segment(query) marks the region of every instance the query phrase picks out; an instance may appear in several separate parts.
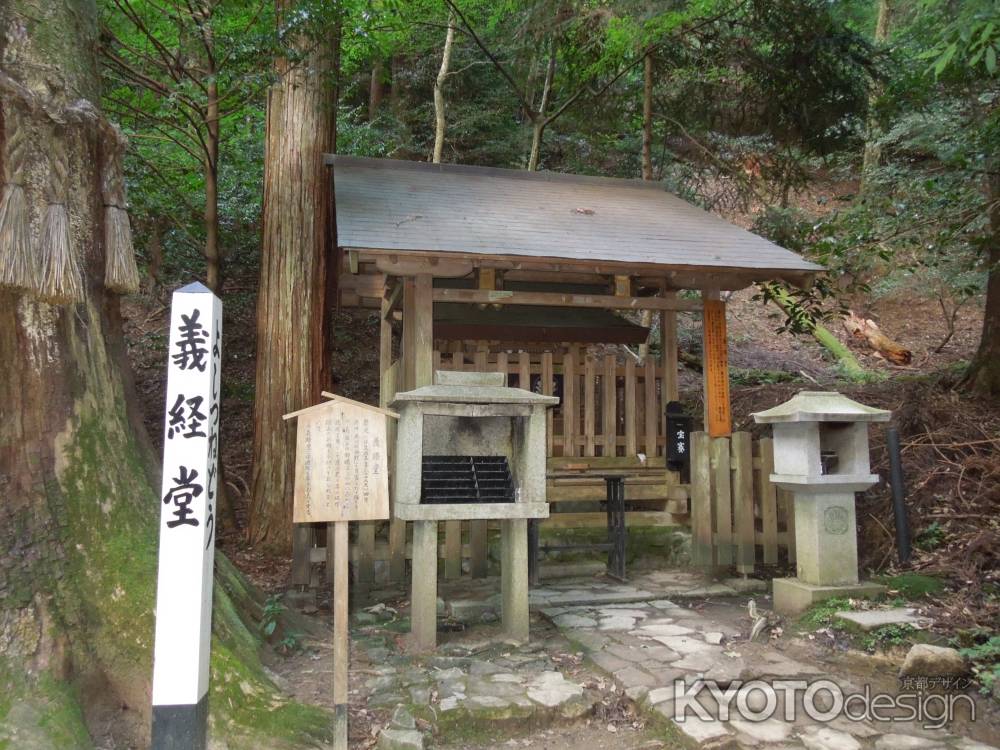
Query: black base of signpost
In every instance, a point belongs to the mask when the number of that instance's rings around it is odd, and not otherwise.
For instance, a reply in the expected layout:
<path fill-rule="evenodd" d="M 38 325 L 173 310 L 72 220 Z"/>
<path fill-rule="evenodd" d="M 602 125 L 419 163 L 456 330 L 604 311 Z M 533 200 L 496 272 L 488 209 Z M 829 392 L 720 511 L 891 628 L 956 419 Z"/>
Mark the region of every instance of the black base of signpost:
<path fill-rule="evenodd" d="M 160 706 L 154 705 L 152 711 L 152 727 L 151 750 L 205 750 L 208 707 L 207 693 L 197 704 Z"/>

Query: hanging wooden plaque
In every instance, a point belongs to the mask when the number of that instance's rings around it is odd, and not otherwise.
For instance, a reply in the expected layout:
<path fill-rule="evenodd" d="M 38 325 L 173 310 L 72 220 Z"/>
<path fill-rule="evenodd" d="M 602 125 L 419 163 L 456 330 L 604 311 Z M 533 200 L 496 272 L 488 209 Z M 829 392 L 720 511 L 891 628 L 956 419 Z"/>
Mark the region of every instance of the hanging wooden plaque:
<path fill-rule="evenodd" d="M 298 523 L 379 520 L 389 516 L 386 426 L 387 415 L 374 408 L 337 398 L 297 413 L 297 440 L 293 516 L 293 522 Z"/>
<path fill-rule="evenodd" d="M 705 389 L 707 431 L 711 437 L 725 437 L 731 435 L 732 429 L 730 402 L 726 319 L 725 303 L 717 300 L 704 300 L 703 337 L 704 347 L 703 358 Z"/>

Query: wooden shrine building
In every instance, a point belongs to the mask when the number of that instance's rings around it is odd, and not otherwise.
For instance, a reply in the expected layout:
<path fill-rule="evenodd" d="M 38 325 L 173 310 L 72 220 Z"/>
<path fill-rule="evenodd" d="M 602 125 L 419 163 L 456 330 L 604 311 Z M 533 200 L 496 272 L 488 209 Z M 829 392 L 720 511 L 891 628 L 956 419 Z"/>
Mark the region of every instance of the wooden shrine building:
<path fill-rule="evenodd" d="M 603 469 L 629 470 L 625 491 L 632 523 L 669 523 L 685 521 L 688 491 L 665 465 L 664 407 L 678 396 L 677 314 L 704 315 L 706 427 L 714 435 L 729 435 L 728 382 L 725 355 L 725 311 L 719 294 L 771 279 L 804 286 L 821 267 L 670 194 L 660 184 L 633 180 L 341 156 L 326 157 L 334 169 L 337 240 L 344 262 L 339 274 L 339 305 L 378 308 L 381 312 L 381 404 L 388 405 L 396 392 L 432 384 L 434 370 L 504 371 L 509 385 L 559 397 L 559 404 L 548 411 L 548 495 L 554 522 L 569 525 L 603 525 L 603 515 L 580 511 L 581 503 L 604 499 Z M 402 578 L 407 546 L 405 522 L 394 521 L 386 527 L 360 525 L 353 555 L 359 578 Z M 486 572 L 486 522 L 472 521 L 463 536 L 462 522 L 446 522 L 442 545 L 446 576 L 460 576 L 464 557 L 473 576 Z M 376 572 L 367 563 L 367 557 L 384 562 Z M 559 514 L 560 502 L 573 511 Z"/>

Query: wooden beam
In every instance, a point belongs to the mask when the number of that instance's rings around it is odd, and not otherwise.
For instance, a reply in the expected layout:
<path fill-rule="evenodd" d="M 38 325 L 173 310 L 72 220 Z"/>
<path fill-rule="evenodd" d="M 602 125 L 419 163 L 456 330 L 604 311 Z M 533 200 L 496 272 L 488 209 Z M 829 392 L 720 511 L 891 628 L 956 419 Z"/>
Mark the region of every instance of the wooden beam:
<path fill-rule="evenodd" d="M 374 257 L 374 262 L 378 271 L 394 276 L 411 277 L 427 273 L 436 278 L 457 278 L 469 276 L 473 273 L 474 267 L 472 261 L 458 260 L 446 260 L 434 258 L 408 258 L 392 255 L 380 255 Z"/>
<path fill-rule="evenodd" d="M 357 274 L 341 274 L 338 284 L 338 288 L 343 291 L 352 291 L 363 297 L 372 297 L 379 298 L 383 296 L 385 291 L 386 278 L 385 274 L 374 273 L 370 274 L 359 273 Z"/>
<path fill-rule="evenodd" d="M 457 302 L 479 304 L 522 305 L 614 309 L 698 311 L 702 308 L 698 301 L 653 297 L 622 297 L 602 295 L 472 289 L 451 289 L 439 288 L 433 290 L 433 301 L 438 302 Z"/>
<path fill-rule="evenodd" d="M 400 279 L 396 279 L 390 283 L 387 277 L 383 297 L 386 303 L 383 307 L 383 318 L 387 320 L 392 316 L 401 302 L 403 294 L 404 282 Z"/>
<path fill-rule="evenodd" d="M 808 287 L 816 275 L 815 271 L 783 269 L 759 269 L 724 266 L 714 267 L 689 264 L 669 265 L 547 257 L 509 256 L 501 257 L 479 253 L 445 252 L 432 253 L 415 250 L 391 250 L 362 247 L 347 248 L 359 251 L 361 263 L 372 262 L 382 272 L 403 276 L 425 272 L 426 263 L 438 262 L 439 266 L 430 272 L 436 277 L 470 276 L 474 268 L 481 267 L 528 273 L 551 273 L 563 275 L 569 273 L 604 276 L 627 275 L 635 277 L 640 285 L 646 285 L 651 278 L 660 281 L 665 278 L 672 289 L 721 290 L 729 291 L 741 289 L 760 281 L 781 280 L 802 287 Z"/>

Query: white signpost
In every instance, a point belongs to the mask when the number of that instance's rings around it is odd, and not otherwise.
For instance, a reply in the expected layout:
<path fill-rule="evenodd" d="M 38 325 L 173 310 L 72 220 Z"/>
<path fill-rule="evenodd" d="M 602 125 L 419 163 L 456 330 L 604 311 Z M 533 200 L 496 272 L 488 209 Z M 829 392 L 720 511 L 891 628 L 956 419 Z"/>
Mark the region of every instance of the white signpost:
<path fill-rule="evenodd" d="M 210 651 L 216 497 L 218 480 L 222 307 L 220 300 L 203 284 L 193 283 L 173 292 L 171 312 L 162 483 L 160 502 L 159 554 L 152 701 L 152 750 L 202 750 L 206 744 L 207 699 Z"/>

